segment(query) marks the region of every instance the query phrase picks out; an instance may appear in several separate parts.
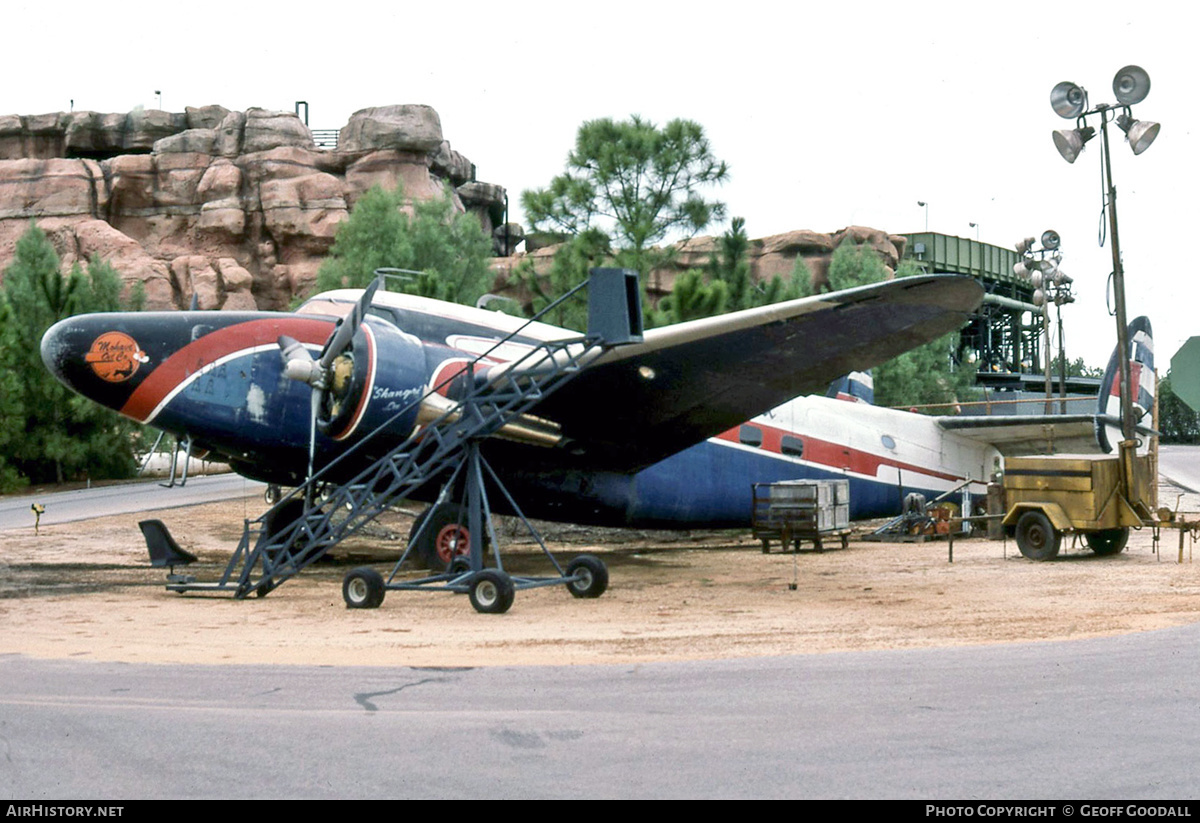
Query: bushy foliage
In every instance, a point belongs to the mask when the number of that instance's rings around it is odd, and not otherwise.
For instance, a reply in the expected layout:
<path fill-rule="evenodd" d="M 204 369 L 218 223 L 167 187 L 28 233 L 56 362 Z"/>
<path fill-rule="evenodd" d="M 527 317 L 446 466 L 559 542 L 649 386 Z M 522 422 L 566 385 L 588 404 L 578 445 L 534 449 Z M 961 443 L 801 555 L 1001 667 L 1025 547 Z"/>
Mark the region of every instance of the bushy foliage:
<path fill-rule="evenodd" d="M 1158 382 L 1158 395 L 1159 413 L 1158 424 L 1162 443 L 1193 444 L 1200 443 L 1200 413 L 1192 409 L 1173 392 L 1170 373 Z"/>
<path fill-rule="evenodd" d="M 491 242 L 474 216 L 456 211 L 449 197 L 413 202 L 411 217 L 404 209 L 406 204 L 402 188 L 388 190 L 375 186 L 358 199 L 349 217 L 339 228 L 329 255 L 318 272 L 317 287 L 320 291 L 341 288 L 362 288 L 371 283 L 376 268 L 391 267 L 421 272 L 399 283 L 389 282 L 390 289 L 453 302 L 472 304 L 489 289 L 492 279 L 490 267 Z"/>
<path fill-rule="evenodd" d="M 41 361 L 39 343 L 44 332 L 58 320 L 80 313 L 141 308 L 142 296 L 136 291 L 127 302 L 121 300 L 122 280 L 110 265 L 93 259 L 85 269 L 76 264 L 64 277 L 57 254 L 41 230 L 33 225 L 18 241 L 12 263 L 5 269 L 3 287 L 0 291 L 0 410 L 6 425 L 0 428 L 0 490 L 8 491 L 28 483 L 58 482 L 84 476 L 97 478 L 130 476 L 135 467 L 132 455 L 134 425 L 113 413 L 75 394 L 48 375 Z"/>

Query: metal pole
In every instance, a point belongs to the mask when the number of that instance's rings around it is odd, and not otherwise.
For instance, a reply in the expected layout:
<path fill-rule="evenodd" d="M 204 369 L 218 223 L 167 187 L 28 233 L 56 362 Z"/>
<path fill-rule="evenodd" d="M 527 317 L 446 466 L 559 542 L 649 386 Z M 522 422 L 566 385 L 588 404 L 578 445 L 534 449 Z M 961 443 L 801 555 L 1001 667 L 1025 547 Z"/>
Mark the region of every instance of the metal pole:
<path fill-rule="evenodd" d="M 1120 371 L 1120 387 L 1122 438 L 1120 446 L 1124 491 L 1127 497 L 1131 490 L 1133 474 L 1133 455 L 1136 444 L 1134 438 L 1135 432 L 1132 411 L 1132 395 L 1123 267 L 1120 253 L 1116 199 L 1117 195 L 1112 176 L 1108 126 L 1110 107 L 1102 106 L 1098 108 L 1101 117 L 1110 229 L 1112 242 L 1113 272 L 1113 284 L 1117 329 L 1118 353 L 1118 363 Z"/>
<path fill-rule="evenodd" d="M 1052 363 L 1050 332 L 1048 313 L 1048 301 L 1044 300 L 1041 309 L 1043 320 L 1043 329 L 1044 351 L 1043 355 L 1046 399 L 1044 409 L 1046 414 L 1053 414 L 1053 404 L 1052 381 L 1051 377 Z M 1044 293 L 1048 295 L 1050 290 L 1044 285 Z"/>
<path fill-rule="evenodd" d="M 1065 345 L 1061 312 L 1061 304 L 1057 304 L 1057 318 L 1059 345 L 1060 412 L 1064 414 L 1067 412 L 1067 404 L 1065 382 L 1066 378 Z"/>

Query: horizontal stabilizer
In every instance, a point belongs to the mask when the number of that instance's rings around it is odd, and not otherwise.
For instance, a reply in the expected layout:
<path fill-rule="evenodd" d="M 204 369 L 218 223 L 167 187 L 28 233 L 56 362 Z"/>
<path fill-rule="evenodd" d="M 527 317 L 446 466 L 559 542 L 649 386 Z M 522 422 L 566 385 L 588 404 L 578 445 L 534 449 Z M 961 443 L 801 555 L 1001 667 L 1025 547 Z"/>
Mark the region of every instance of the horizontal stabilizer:
<path fill-rule="evenodd" d="M 1083 414 L 1052 414 L 1048 415 L 1013 415 L 938 417 L 936 421 L 940 427 L 957 435 L 994 446 L 1003 456 L 1039 454 L 1081 454 L 1104 453 L 1096 433 L 1107 425 L 1120 425 L 1120 420 L 1103 415 Z M 1150 429 L 1139 428 L 1139 432 L 1146 435 L 1153 434 Z"/>
<path fill-rule="evenodd" d="M 151 562 L 152 567 L 161 568 L 170 568 L 176 566 L 185 566 L 197 561 L 197 557 L 179 546 L 170 534 L 162 520 L 153 519 L 138 522 L 145 539 Z"/>

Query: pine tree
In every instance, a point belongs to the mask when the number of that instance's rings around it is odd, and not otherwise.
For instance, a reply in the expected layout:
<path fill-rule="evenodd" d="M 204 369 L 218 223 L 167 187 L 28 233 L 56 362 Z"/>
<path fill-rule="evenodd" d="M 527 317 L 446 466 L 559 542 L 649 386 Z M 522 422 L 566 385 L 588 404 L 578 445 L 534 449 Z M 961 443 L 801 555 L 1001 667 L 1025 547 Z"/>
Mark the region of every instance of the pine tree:
<path fill-rule="evenodd" d="M 134 426 L 114 413 L 78 396 L 47 375 L 40 358 L 39 341 L 50 325 L 73 314 L 119 310 L 135 307 L 121 301 L 122 282 L 110 265 L 93 259 L 84 271 L 77 263 L 65 277 L 61 272 L 59 259 L 42 231 L 34 225 L 18 241 L 12 263 L 5 269 L 3 287 L 0 293 L 0 385 L 4 395 L 0 402 L 6 424 L 0 438 L 0 488 L 10 489 L 25 483 L 59 482 L 82 475 L 94 478 L 130 476 L 134 467 L 132 455 Z M 136 292 L 131 300 L 141 300 Z"/>

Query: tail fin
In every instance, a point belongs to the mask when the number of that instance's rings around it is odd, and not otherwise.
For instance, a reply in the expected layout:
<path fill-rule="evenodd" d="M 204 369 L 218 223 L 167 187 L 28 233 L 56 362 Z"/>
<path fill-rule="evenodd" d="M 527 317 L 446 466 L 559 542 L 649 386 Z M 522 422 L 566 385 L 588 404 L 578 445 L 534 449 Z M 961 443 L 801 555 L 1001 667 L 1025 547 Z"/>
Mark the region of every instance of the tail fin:
<path fill-rule="evenodd" d="M 1148 426 L 1150 422 L 1148 418 L 1152 411 L 1156 389 L 1152 332 L 1150 320 L 1143 316 L 1134 319 L 1128 324 L 1129 356 L 1135 422 Z M 1122 438 L 1121 428 L 1119 352 L 1114 348 L 1103 377 L 1098 399 L 1096 437 L 1102 451 L 1111 453 Z"/>
<path fill-rule="evenodd" d="M 873 405 L 874 401 L 873 378 L 870 372 L 859 372 L 855 371 L 848 374 L 831 382 L 826 397 Z"/>

